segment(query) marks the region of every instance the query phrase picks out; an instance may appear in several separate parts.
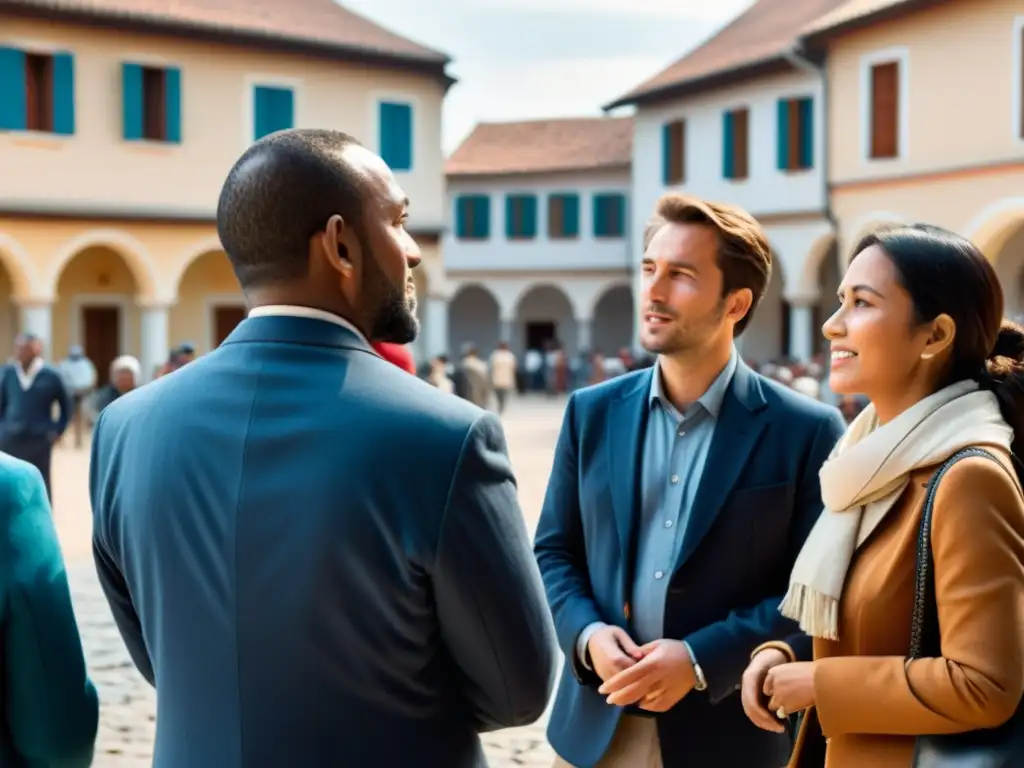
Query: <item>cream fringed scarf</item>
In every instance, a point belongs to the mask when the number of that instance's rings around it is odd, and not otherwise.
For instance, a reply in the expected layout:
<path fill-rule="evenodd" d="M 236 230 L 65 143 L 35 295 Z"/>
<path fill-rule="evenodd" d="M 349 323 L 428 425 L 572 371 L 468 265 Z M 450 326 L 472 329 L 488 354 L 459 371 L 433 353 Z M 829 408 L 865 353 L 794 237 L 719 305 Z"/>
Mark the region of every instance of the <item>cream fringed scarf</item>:
<path fill-rule="evenodd" d="M 940 463 L 967 446 L 986 446 L 1009 450 L 1014 434 L 1001 415 L 995 396 L 991 392 L 979 390 L 976 381 L 963 381 L 943 389 L 922 400 L 884 426 L 878 425 L 874 407 L 869 405 L 851 424 L 819 472 L 824 510 L 798 556 L 792 572 L 789 589 L 780 607 L 781 614 L 798 621 L 802 630 L 816 637 L 838 639 L 839 602 L 849 565 L 857 548 L 864 542 L 905 490 L 909 475 L 914 469 Z"/>

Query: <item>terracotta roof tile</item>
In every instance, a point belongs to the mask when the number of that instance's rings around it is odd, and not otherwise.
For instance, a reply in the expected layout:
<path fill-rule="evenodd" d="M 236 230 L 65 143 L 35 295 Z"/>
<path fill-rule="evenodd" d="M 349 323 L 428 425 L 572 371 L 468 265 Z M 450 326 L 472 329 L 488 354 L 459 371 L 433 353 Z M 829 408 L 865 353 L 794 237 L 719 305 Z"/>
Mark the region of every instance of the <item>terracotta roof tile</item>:
<path fill-rule="evenodd" d="M 811 22 L 802 32 L 806 35 L 812 35 L 843 26 L 852 22 L 861 21 L 880 13 L 901 10 L 899 6 L 906 6 L 907 10 L 922 3 L 917 0 L 847 0 L 834 10 Z"/>
<path fill-rule="evenodd" d="M 452 154 L 446 163 L 446 173 L 450 176 L 518 174 L 598 169 L 629 166 L 632 154 L 633 120 L 628 117 L 594 117 L 479 124 Z"/>
<path fill-rule="evenodd" d="M 301 44 L 434 63 L 444 63 L 449 59 L 446 55 L 404 38 L 329 0 L 0 0 L 0 9 L 34 11 L 163 25 L 168 27 L 193 28 Z"/>
<path fill-rule="evenodd" d="M 846 0 L 760 0 L 712 37 L 658 74 L 642 83 L 608 106 L 609 108 L 632 103 L 668 90 L 741 68 L 777 59 L 794 47 L 803 28 L 817 18 L 833 10 Z"/>

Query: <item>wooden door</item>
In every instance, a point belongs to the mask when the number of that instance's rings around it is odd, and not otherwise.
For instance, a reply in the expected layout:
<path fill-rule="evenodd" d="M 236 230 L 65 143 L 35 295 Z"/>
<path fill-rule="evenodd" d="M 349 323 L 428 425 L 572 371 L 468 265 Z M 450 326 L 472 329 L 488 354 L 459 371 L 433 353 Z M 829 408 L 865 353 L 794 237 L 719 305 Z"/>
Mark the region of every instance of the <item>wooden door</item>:
<path fill-rule="evenodd" d="M 244 320 L 247 314 L 246 309 L 240 306 L 220 306 L 215 308 L 214 323 L 215 338 L 214 341 L 215 346 L 219 346 L 230 334 L 239 323 Z"/>
<path fill-rule="evenodd" d="M 91 360 L 97 370 L 97 386 L 102 386 L 108 383 L 110 365 L 120 353 L 122 343 L 121 334 L 121 311 L 119 307 L 108 307 L 95 306 L 82 308 L 82 336 L 85 355 Z"/>

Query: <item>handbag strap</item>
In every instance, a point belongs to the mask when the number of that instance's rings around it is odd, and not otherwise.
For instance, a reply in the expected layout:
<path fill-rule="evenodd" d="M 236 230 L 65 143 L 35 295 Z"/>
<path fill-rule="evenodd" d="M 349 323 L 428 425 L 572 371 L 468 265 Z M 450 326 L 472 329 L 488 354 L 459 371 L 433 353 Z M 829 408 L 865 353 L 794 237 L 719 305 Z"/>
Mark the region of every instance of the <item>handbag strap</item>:
<path fill-rule="evenodd" d="M 934 562 L 930 539 L 935 498 L 940 480 L 958 461 L 974 456 L 988 458 L 1002 467 L 1002 463 L 992 454 L 982 448 L 968 447 L 957 452 L 944 462 L 934 474 L 927 485 L 917 544 L 915 590 L 912 618 L 910 647 L 907 660 L 941 655 L 937 604 L 935 592 Z"/>

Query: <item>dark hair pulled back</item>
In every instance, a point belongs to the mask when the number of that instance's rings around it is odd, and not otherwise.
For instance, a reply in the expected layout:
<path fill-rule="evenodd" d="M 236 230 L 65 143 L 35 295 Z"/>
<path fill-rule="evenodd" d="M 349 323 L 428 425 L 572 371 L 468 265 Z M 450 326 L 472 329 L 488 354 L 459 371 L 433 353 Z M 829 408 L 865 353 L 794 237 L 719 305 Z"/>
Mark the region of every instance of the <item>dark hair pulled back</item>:
<path fill-rule="evenodd" d="M 949 315 L 955 323 L 956 331 L 948 374 L 939 386 L 945 386 L 972 378 L 996 395 L 1004 419 L 1014 431 L 1013 454 L 1018 457 L 1024 453 L 1024 327 L 1003 318 L 1004 295 L 994 268 L 977 247 L 967 239 L 941 228 L 922 224 L 896 226 L 869 234 L 857 244 L 855 255 L 875 244 L 885 252 L 895 267 L 899 281 L 912 300 L 918 323 L 928 322 L 943 314 Z"/>

